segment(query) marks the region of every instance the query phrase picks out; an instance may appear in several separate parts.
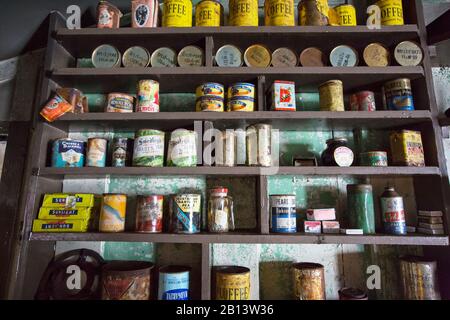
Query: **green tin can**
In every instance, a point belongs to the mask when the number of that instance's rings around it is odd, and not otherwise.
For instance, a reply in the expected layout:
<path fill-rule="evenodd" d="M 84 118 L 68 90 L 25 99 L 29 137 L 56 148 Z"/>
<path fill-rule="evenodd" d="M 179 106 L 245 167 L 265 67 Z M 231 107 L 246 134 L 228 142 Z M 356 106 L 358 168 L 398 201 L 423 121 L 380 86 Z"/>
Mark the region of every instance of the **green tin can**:
<path fill-rule="evenodd" d="M 133 166 L 144 167 L 162 167 L 164 163 L 164 132 L 158 130 L 148 129 L 142 129 L 137 131 L 134 145 L 133 160 Z"/>
<path fill-rule="evenodd" d="M 388 165 L 388 159 L 387 152 L 381 151 L 372 151 L 370 152 L 361 153 L 360 156 L 360 162 L 361 166 L 378 167 L 387 167 Z"/>
<path fill-rule="evenodd" d="M 170 139 L 168 147 L 167 161 L 167 165 L 173 167 L 193 167 L 197 165 L 197 136 L 196 132 L 184 129 L 177 129 L 171 133 Z"/>
<path fill-rule="evenodd" d="M 347 185 L 347 208 L 348 226 L 349 228 L 362 229 L 365 234 L 375 234 L 375 219 L 374 204 L 372 190 L 372 186 L 364 184 L 357 184 L 355 185 Z"/>

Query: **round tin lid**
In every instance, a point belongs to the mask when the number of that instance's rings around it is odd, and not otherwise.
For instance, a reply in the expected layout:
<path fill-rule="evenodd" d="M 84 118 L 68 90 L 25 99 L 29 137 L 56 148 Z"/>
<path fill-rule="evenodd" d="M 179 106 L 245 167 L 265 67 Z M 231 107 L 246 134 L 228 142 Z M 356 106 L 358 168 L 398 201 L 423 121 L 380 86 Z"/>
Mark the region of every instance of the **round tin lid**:
<path fill-rule="evenodd" d="M 284 48 L 279 48 L 275 50 L 272 54 L 272 63 L 271 61 L 272 66 L 277 67 L 293 67 L 297 66 L 298 62 L 297 56 L 291 49 L 282 47 Z"/>
<path fill-rule="evenodd" d="M 107 44 L 103 44 L 98 47 L 93 51 L 91 59 L 93 64 L 95 68 L 111 68 L 120 66 L 121 55 L 117 48 L 113 46 Z"/>
<path fill-rule="evenodd" d="M 271 54 L 269 49 L 262 45 L 256 44 L 247 48 L 245 52 L 244 53 L 244 58 L 245 64 L 249 67 L 259 67 L 264 68 L 270 66 L 271 60 Z"/>
<path fill-rule="evenodd" d="M 217 50 L 215 57 L 216 64 L 220 67 L 238 67 L 242 66 L 243 63 L 242 58 L 242 52 L 236 46 L 227 44 L 221 47 Z"/>
<path fill-rule="evenodd" d="M 358 65 L 359 60 L 357 51 L 353 48 L 349 46 L 345 45 L 340 45 L 333 49 L 330 54 L 330 62 L 332 66 L 337 67 L 353 67 Z"/>
<path fill-rule="evenodd" d="M 179 67 L 203 66 L 204 62 L 204 55 L 203 51 L 200 47 L 191 45 L 183 48 L 179 53 L 177 58 L 178 62 Z"/>
<path fill-rule="evenodd" d="M 302 66 L 307 67 L 320 67 L 325 66 L 325 57 L 322 51 L 318 48 L 314 47 L 310 47 L 303 50 L 300 55 L 300 62 Z"/>
<path fill-rule="evenodd" d="M 176 67 L 177 61 L 177 57 L 176 53 L 173 49 L 166 47 L 162 47 L 158 49 L 157 49 L 152 53 L 151 58 L 151 66 L 154 67 Z"/>
<path fill-rule="evenodd" d="M 122 58 L 122 62 L 123 66 L 127 68 L 138 67 L 146 67 L 149 65 L 150 61 L 150 54 L 147 49 L 144 48 L 139 46 L 135 46 L 128 48 L 124 53 Z"/>
<path fill-rule="evenodd" d="M 381 44 L 377 43 L 372 43 L 367 46 L 364 50 L 363 55 L 364 60 L 367 65 L 371 67 L 384 67 L 389 65 L 390 63 L 390 54 L 388 49 Z"/>
<path fill-rule="evenodd" d="M 418 43 L 411 41 L 403 41 L 397 45 L 394 51 L 394 55 L 395 59 L 399 65 L 404 66 L 416 66 L 420 65 L 423 59 L 423 53 L 422 49 Z"/>

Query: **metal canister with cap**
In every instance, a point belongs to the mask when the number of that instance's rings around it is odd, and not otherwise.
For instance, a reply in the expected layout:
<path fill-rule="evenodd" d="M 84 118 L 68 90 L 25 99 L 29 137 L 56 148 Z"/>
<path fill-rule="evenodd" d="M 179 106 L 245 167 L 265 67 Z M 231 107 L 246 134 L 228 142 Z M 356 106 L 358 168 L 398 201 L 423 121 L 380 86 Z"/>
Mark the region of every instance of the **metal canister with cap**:
<path fill-rule="evenodd" d="M 192 27 L 192 0 L 164 0 L 163 4 L 162 27 Z"/>
<path fill-rule="evenodd" d="M 244 54 L 244 58 L 245 64 L 249 67 L 260 67 L 264 68 L 270 66 L 271 60 L 271 53 L 269 49 L 265 46 L 260 44 L 254 44 L 256 45 L 252 45 L 245 50 Z"/>
<path fill-rule="evenodd" d="M 343 85 L 342 81 L 338 80 L 331 80 L 324 83 L 319 86 L 320 104 L 320 111 L 345 111 L 344 96 L 343 89 Z"/>
<path fill-rule="evenodd" d="M 264 4 L 265 20 L 265 26 L 295 26 L 294 1 L 295 0 L 265 0 Z"/>
<path fill-rule="evenodd" d="M 229 25 L 234 26 L 258 26 L 258 0 L 229 0 Z"/>
<path fill-rule="evenodd" d="M 342 4 L 338 6 L 333 8 L 339 18 L 339 25 L 342 26 L 356 26 L 357 24 L 356 10 L 354 6 L 350 4 Z"/>
<path fill-rule="evenodd" d="M 220 67 L 239 67 L 243 65 L 243 59 L 241 50 L 235 46 L 230 44 L 226 44 L 218 49 L 215 55 L 215 63 Z"/>
<path fill-rule="evenodd" d="M 197 46 L 191 45 L 189 45 L 180 50 L 177 57 L 178 65 L 181 67 L 199 67 L 204 65 L 204 54 L 203 49 Z"/>
<path fill-rule="evenodd" d="M 205 27 L 218 27 L 223 25 L 224 15 L 224 10 L 222 4 L 217 0 L 202 0 L 195 6 L 195 25 Z"/>
<path fill-rule="evenodd" d="M 329 11 L 328 0 L 301 0 L 298 5 L 298 21 L 300 26 L 325 26 L 329 24 Z"/>
<path fill-rule="evenodd" d="M 388 234 L 401 235 L 407 235 L 406 221 L 406 217 L 404 209 L 403 197 L 398 194 L 393 187 L 386 187 L 380 199 L 381 203 L 381 211 L 383 219 L 384 227 L 384 232 Z"/>
<path fill-rule="evenodd" d="M 330 62 L 332 66 L 337 67 L 352 67 L 357 66 L 359 62 L 358 53 L 354 48 L 346 45 L 339 45 L 332 50 L 330 54 Z"/>
<path fill-rule="evenodd" d="M 152 68 L 153 67 L 176 67 L 177 63 L 177 56 L 176 52 L 172 49 L 167 47 L 161 47 L 153 52 L 150 59 Z"/>
<path fill-rule="evenodd" d="M 121 66 L 121 54 L 117 48 L 111 45 L 103 44 L 98 47 L 93 51 L 91 59 L 92 63 L 95 68 L 113 68 Z"/>
<path fill-rule="evenodd" d="M 347 185 L 347 212 L 348 224 L 349 228 L 359 229 L 363 230 L 364 234 L 375 234 L 375 217 L 374 204 L 372 190 L 372 186 L 365 184 L 358 184 L 356 185 Z"/>
<path fill-rule="evenodd" d="M 147 67 L 150 63 L 150 54 L 147 49 L 139 46 L 135 46 L 128 48 L 124 53 L 122 58 L 122 62 L 123 66 L 128 68 L 139 67 Z"/>
<path fill-rule="evenodd" d="M 296 300 L 325 300 L 325 287 L 324 266 L 320 264 L 314 263 L 296 263 L 293 265 L 294 287 L 294 296 Z"/>
<path fill-rule="evenodd" d="M 400 258 L 400 275 L 403 292 L 403 298 L 407 300 L 440 300 L 441 298 L 439 290 L 439 285 L 437 273 L 437 261 L 416 256 L 404 256 Z"/>

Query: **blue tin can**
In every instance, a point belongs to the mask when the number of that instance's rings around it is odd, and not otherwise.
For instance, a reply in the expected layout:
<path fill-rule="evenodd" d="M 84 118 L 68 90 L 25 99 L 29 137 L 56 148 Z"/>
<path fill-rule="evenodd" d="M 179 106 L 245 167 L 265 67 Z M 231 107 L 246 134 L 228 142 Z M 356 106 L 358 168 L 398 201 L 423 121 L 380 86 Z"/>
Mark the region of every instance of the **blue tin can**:
<path fill-rule="evenodd" d="M 271 232 L 278 233 L 297 233 L 296 220 L 296 199 L 295 195 L 270 195 L 270 213 L 271 215 L 270 220 L 270 224 Z"/>
<path fill-rule="evenodd" d="M 83 167 L 85 159 L 85 142 L 79 140 L 67 139 L 58 139 L 53 142 L 52 151 L 52 167 L 60 168 L 71 167 Z"/>
<path fill-rule="evenodd" d="M 384 228 L 384 232 L 388 234 L 399 235 L 407 235 L 406 217 L 404 207 L 403 198 L 391 187 L 387 187 L 381 197 L 381 208 L 383 220 Z"/>
<path fill-rule="evenodd" d="M 384 84 L 382 91 L 383 91 L 383 100 L 385 109 L 389 110 L 406 111 L 411 111 L 415 110 L 412 91 L 411 82 L 408 78 L 403 78 L 390 81 Z"/>
<path fill-rule="evenodd" d="M 191 268 L 183 266 L 164 266 L 159 269 L 159 279 L 158 296 L 158 300 L 189 300 L 189 284 L 190 272 Z"/>

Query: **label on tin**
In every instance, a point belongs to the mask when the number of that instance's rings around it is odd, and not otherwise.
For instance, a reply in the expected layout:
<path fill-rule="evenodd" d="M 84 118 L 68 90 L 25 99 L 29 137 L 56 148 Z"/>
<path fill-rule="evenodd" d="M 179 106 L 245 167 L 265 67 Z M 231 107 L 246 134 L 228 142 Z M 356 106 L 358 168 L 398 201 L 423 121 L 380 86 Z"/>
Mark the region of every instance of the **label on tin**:
<path fill-rule="evenodd" d="M 229 87 L 228 92 L 228 99 L 230 99 L 234 97 L 249 97 L 254 98 L 255 92 L 255 87 L 253 84 L 247 83 L 236 83 Z"/>
<path fill-rule="evenodd" d="M 410 90 L 403 90 L 401 91 L 385 92 L 386 96 L 386 101 L 388 109 L 389 110 L 393 110 L 412 111 L 415 109 L 414 106 L 412 91 Z"/>
<path fill-rule="evenodd" d="M 224 103 L 222 98 L 218 97 L 206 96 L 204 96 L 197 99 L 196 104 L 196 111 L 208 111 L 223 112 L 224 110 Z"/>
<path fill-rule="evenodd" d="M 385 232 L 395 234 L 406 234 L 406 220 L 403 202 L 403 197 L 395 197 L 385 198 L 381 197 L 381 208 L 384 222 Z"/>
<path fill-rule="evenodd" d="M 197 4 L 195 11 L 195 26 L 218 27 L 221 25 L 222 15 L 223 13 L 221 4 L 219 2 L 210 0 L 212 1 L 203 1 Z"/>
<path fill-rule="evenodd" d="M 376 2 L 376 5 L 380 7 L 381 13 L 381 25 L 404 25 L 403 11 L 402 0 L 380 0 Z"/>
<path fill-rule="evenodd" d="M 279 81 L 275 81 L 272 87 L 272 110 L 279 111 L 296 111 L 295 90 L 295 82 Z"/>
<path fill-rule="evenodd" d="M 189 272 L 183 272 L 181 273 L 160 273 L 159 282 L 159 289 L 158 300 L 188 300 L 189 290 Z"/>
<path fill-rule="evenodd" d="M 149 63 L 150 59 L 150 56 L 147 50 L 141 47 L 134 46 L 126 50 L 123 56 L 123 63 L 124 67 L 147 67 Z"/>
<path fill-rule="evenodd" d="M 174 202 L 175 210 L 174 214 L 175 216 L 175 232 L 184 233 L 196 233 L 200 232 L 200 228 L 201 210 L 200 206 L 201 204 L 201 195 L 177 195 Z"/>
<path fill-rule="evenodd" d="M 146 25 L 149 18 L 150 10 L 150 8 L 145 4 L 141 4 L 137 6 L 134 12 L 133 18 L 135 22 L 138 27 L 142 27 Z"/>
<path fill-rule="evenodd" d="M 140 198 L 138 197 L 137 209 L 136 222 L 136 231 L 143 232 L 162 232 L 163 222 L 163 196 L 143 196 Z"/>
<path fill-rule="evenodd" d="M 254 99 L 247 97 L 234 97 L 229 101 L 229 105 L 230 111 L 245 111 L 249 112 L 254 111 Z"/>
<path fill-rule="evenodd" d="M 294 233 L 297 231 L 296 224 L 296 201 L 294 196 L 270 196 L 271 214 L 271 223 L 270 227 L 272 232 L 287 233 Z"/>
<path fill-rule="evenodd" d="M 224 87 L 222 84 L 216 83 L 206 83 L 197 87 L 196 91 L 196 95 L 197 97 L 208 96 L 212 96 L 224 98 Z"/>
<path fill-rule="evenodd" d="M 372 111 L 370 112 L 376 111 L 375 93 L 368 91 L 363 91 L 350 95 L 350 110 L 353 111 Z"/>
<path fill-rule="evenodd" d="M 188 130 L 183 129 L 179 131 L 175 130 L 172 134 L 169 142 L 168 151 L 167 157 L 169 166 L 179 166 L 183 167 L 188 166 L 196 166 L 197 158 L 197 152 L 196 133 Z"/>
<path fill-rule="evenodd" d="M 265 0 L 265 6 L 264 4 L 265 12 L 265 26 L 295 26 L 294 4 L 294 0 Z"/>
<path fill-rule="evenodd" d="M 229 0 L 229 22 L 231 26 L 253 26 L 258 27 L 258 0 Z"/>
<path fill-rule="evenodd" d="M 175 67 L 176 65 L 176 54 L 172 49 L 163 47 L 156 50 L 155 50 L 151 56 L 151 63 L 152 67 Z"/>
<path fill-rule="evenodd" d="M 250 273 L 235 274 L 231 274 L 223 273 L 218 272 L 216 276 L 216 300 L 250 300 Z"/>
<path fill-rule="evenodd" d="M 87 161 L 87 166 L 96 167 L 104 167 L 106 163 L 106 155 L 107 141 L 103 139 L 95 139 L 93 140 L 89 140 L 88 142 Z"/>
<path fill-rule="evenodd" d="M 126 201 L 126 196 L 120 195 L 104 195 L 102 203 L 99 224 L 99 231 L 114 232 L 123 231 L 125 227 Z"/>
<path fill-rule="evenodd" d="M 421 48 L 418 44 L 410 41 L 404 41 L 397 45 L 394 51 L 394 56 L 399 65 L 404 66 L 418 66 L 422 62 L 423 58 L 423 52 Z"/>
<path fill-rule="evenodd" d="M 334 8 L 334 10 L 337 14 L 339 17 L 339 25 L 342 26 L 355 26 L 357 25 L 356 16 L 356 12 L 355 8 L 351 5 L 341 5 L 339 6 Z"/>
<path fill-rule="evenodd" d="M 107 97 L 109 98 L 108 105 L 106 111 L 109 112 L 133 112 L 134 100 L 134 98 L 130 96 L 126 95 L 116 94 L 111 94 Z"/>
<path fill-rule="evenodd" d="M 84 152 L 85 148 L 84 146 L 84 142 L 80 141 L 60 140 L 54 142 L 52 161 L 52 167 L 82 167 L 84 163 Z"/>
<path fill-rule="evenodd" d="M 352 164 L 354 160 L 354 156 L 353 152 L 350 148 L 343 146 L 336 148 L 333 155 L 334 155 L 335 162 L 341 167 L 350 167 Z"/>
<path fill-rule="evenodd" d="M 137 166 L 163 166 L 164 150 L 164 135 L 160 134 L 150 134 L 135 138 L 134 152 L 133 157 L 133 164 Z"/>
<path fill-rule="evenodd" d="M 106 7 L 101 7 L 98 14 L 98 27 L 103 28 L 101 27 L 107 28 L 111 28 L 113 23 L 113 19 L 111 14 L 110 13 L 108 8 Z"/>
<path fill-rule="evenodd" d="M 202 49 L 195 46 L 187 46 L 180 51 L 178 55 L 178 65 L 181 67 L 203 66 L 203 51 Z"/>
<path fill-rule="evenodd" d="M 159 112 L 159 83 L 155 81 L 151 80 L 141 80 L 138 84 L 137 105 L 136 112 Z"/>
<path fill-rule="evenodd" d="M 92 62 L 95 68 L 111 68 L 116 67 L 120 59 L 120 54 L 116 48 L 112 46 L 108 45 L 103 45 L 95 49 L 95 50 L 92 57 Z"/>
<path fill-rule="evenodd" d="M 162 27 L 192 27 L 192 0 L 167 0 L 163 2 L 163 8 Z"/>

